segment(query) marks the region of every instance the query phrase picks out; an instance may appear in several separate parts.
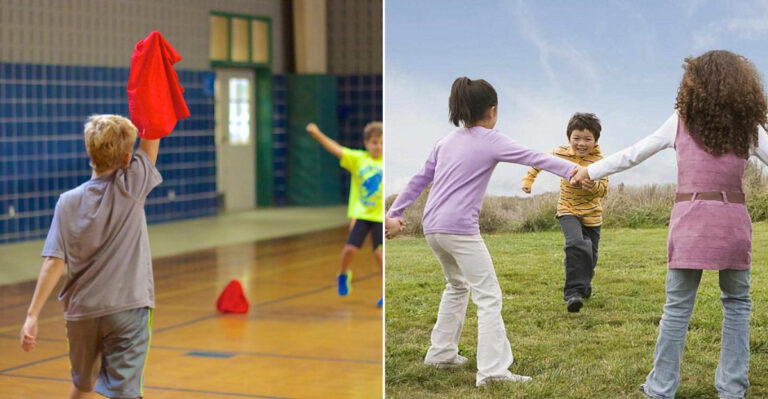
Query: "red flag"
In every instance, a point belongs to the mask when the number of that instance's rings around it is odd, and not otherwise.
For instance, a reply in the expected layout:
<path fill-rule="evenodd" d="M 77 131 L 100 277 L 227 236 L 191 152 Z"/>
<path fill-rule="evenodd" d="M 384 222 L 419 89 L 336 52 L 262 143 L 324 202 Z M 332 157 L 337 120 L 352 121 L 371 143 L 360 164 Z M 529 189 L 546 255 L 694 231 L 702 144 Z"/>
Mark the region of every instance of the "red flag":
<path fill-rule="evenodd" d="M 181 56 L 176 51 L 162 36 L 159 32 L 153 31 L 143 40 L 136 44 L 131 60 L 130 74 L 127 89 L 131 121 L 138 129 L 139 136 L 148 139 L 157 139 L 167 136 L 174 128 L 178 120 L 188 117 L 190 114 L 182 94 L 184 90 L 179 84 L 177 75 L 172 65 L 181 60 Z"/>
<path fill-rule="evenodd" d="M 225 288 L 220 295 L 217 301 L 217 309 L 222 312 L 227 313 L 247 313 L 249 306 L 249 304 L 245 296 L 242 286 L 238 280 L 232 280 Z"/>

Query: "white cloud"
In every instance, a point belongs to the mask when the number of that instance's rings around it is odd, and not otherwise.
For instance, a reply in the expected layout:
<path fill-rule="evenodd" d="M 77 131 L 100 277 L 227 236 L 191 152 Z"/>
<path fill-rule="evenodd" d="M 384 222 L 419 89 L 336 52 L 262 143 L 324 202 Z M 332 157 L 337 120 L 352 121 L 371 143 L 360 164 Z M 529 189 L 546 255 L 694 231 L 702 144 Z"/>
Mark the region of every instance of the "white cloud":
<path fill-rule="evenodd" d="M 571 44 L 567 43 L 562 37 L 552 40 L 547 40 L 541 32 L 534 18 L 529 11 L 524 1 L 518 0 L 513 14 L 524 38 L 536 47 L 542 68 L 547 76 L 550 84 L 554 89 L 559 90 L 560 86 L 558 74 L 553 66 L 565 63 L 567 67 L 578 72 L 580 76 L 588 81 L 588 86 L 598 91 L 601 85 L 597 70 L 589 56 Z"/>

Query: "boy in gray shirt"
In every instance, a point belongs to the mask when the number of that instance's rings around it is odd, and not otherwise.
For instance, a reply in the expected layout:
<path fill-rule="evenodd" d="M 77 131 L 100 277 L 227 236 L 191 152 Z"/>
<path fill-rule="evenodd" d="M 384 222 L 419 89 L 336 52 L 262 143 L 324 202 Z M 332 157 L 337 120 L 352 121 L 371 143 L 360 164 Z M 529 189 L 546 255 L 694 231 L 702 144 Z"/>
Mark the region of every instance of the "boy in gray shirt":
<path fill-rule="evenodd" d="M 69 399 L 92 397 L 93 391 L 111 398 L 139 398 L 143 396 L 143 375 L 151 332 L 151 310 L 154 306 L 154 285 L 144 203 L 149 192 L 163 180 L 155 165 L 160 141 L 141 139 L 138 151 L 132 154 L 138 131 L 128 119 L 117 115 L 94 115 L 87 120 L 84 133 L 86 148 L 91 160 L 93 172 L 90 180 L 60 195 L 42 254 L 45 258 L 26 320 L 21 332 L 21 346 L 27 352 L 34 348 L 38 331 L 38 316 L 44 304 L 59 280 L 66 263 L 66 281 L 58 297 L 64 304 L 64 317 L 66 321 L 73 384 Z"/>

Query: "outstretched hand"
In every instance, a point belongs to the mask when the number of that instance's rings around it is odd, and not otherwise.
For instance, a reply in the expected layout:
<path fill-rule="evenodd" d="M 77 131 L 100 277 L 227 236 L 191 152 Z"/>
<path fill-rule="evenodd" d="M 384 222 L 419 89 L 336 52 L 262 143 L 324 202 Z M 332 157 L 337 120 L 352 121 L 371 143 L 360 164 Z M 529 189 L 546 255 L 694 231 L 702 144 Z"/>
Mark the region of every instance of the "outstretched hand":
<path fill-rule="evenodd" d="M 387 216 L 385 223 L 385 238 L 389 239 L 393 238 L 400 234 L 404 229 L 406 225 L 404 221 L 400 218 L 388 218 Z"/>

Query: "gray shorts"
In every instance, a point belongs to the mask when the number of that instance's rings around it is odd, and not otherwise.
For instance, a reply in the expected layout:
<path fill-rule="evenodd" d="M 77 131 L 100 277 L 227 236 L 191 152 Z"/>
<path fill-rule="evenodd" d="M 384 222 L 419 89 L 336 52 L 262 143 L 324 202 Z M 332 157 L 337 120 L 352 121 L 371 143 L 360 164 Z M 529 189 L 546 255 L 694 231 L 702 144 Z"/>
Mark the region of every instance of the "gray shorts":
<path fill-rule="evenodd" d="M 110 398 L 138 398 L 143 396 L 143 376 L 151 335 L 152 310 L 148 308 L 136 308 L 96 318 L 66 322 L 72 378 L 75 386 L 80 391 L 89 392 L 94 390 L 94 382 L 98 380 L 95 387 L 97 393 Z"/>

